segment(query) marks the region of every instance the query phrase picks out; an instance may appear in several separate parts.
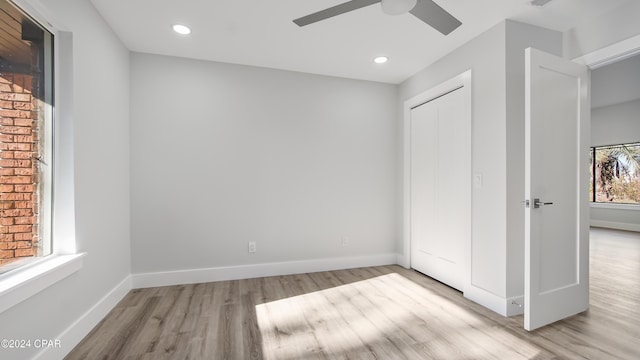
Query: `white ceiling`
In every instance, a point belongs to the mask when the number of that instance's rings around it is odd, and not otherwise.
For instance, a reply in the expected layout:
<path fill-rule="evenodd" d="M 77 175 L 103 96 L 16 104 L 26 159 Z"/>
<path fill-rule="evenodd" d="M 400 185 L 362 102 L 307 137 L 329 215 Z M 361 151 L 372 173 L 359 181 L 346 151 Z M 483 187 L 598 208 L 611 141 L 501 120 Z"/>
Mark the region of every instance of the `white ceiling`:
<path fill-rule="evenodd" d="M 377 4 L 301 28 L 293 23 L 293 19 L 345 2 L 338 0 L 91 0 L 96 7 L 128 48 L 133 51 L 289 70 L 326 75 L 391 83 L 399 83 L 438 59 L 506 18 L 564 31 L 632 0 L 554 0 L 542 7 L 533 7 L 528 0 L 435 0 L 438 4 L 462 21 L 463 25 L 446 37 L 409 14 L 394 16 L 385 15 Z M 171 31 L 171 24 L 182 23 L 190 26 L 193 31 L 189 37 L 179 36 Z M 383 65 L 375 65 L 372 60 L 377 55 L 386 55 L 391 60 Z"/>

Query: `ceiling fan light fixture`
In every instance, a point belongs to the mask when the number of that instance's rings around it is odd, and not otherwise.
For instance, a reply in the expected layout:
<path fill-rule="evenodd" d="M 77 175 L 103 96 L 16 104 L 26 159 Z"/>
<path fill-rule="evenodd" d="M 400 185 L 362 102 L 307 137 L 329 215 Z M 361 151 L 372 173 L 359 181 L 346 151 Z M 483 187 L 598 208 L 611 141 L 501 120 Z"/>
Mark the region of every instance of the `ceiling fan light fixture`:
<path fill-rule="evenodd" d="M 398 15 L 407 13 L 415 7 L 417 3 L 417 0 L 382 0 L 381 5 L 383 12 L 389 15 Z"/>
<path fill-rule="evenodd" d="M 536 6 L 541 7 L 545 5 L 551 1 L 553 0 L 533 0 L 530 2 L 532 6 Z"/>

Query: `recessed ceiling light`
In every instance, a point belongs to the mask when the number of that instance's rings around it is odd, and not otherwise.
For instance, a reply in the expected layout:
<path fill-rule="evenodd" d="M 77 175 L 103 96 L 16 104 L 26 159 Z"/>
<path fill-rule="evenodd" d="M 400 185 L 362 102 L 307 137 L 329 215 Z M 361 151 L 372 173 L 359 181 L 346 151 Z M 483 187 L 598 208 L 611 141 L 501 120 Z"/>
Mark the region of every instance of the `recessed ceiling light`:
<path fill-rule="evenodd" d="M 385 56 L 379 56 L 375 58 L 374 57 L 374 62 L 378 64 L 383 64 L 387 62 L 388 60 L 389 59 Z"/>
<path fill-rule="evenodd" d="M 191 33 L 191 29 L 187 26 L 179 24 L 176 24 L 172 27 L 175 32 L 182 35 L 187 35 Z"/>

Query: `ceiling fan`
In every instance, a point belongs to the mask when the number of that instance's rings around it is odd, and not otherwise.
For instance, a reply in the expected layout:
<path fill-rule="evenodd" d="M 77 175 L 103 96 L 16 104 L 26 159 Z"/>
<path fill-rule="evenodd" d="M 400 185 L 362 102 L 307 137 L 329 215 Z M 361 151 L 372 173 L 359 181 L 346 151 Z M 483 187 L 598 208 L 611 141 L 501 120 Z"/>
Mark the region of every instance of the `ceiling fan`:
<path fill-rule="evenodd" d="M 352 0 L 311 14 L 292 21 L 301 27 L 345 13 L 378 3 L 381 3 L 382 10 L 387 14 L 392 15 L 396 15 L 403 14 L 408 12 L 434 28 L 443 34 L 447 35 L 461 25 L 462 23 L 432 0 Z"/>

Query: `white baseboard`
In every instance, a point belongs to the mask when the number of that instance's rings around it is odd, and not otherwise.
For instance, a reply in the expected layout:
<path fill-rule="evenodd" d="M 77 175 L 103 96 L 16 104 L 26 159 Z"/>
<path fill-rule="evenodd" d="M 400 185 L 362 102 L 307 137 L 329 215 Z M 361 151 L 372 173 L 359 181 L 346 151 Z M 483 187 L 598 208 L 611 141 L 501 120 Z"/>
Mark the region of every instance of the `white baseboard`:
<path fill-rule="evenodd" d="M 591 226 L 594 227 L 606 228 L 613 229 L 629 231 L 640 232 L 640 224 L 625 223 L 597 220 L 591 220 L 590 223 Z"/>
<path fill-rule="evenodd" d="M 411 268 L 410 267 L 410 263 L 408 258 L 402 254 L 397 254 L 396 264 L 397 264 L 407 269 Z"/>
<path fill-rule="evenodd" d="M 522 294 L 521 296 L 513 297 L 507 299 L 506 310 L 507 308 L 507 315 L 505 316 L 512 316 L 524 314 L 524 297 Z"/>
<path fill-rule="evenodd" d="M 73 350 L 73 349 L 124 297 L 132 288 L 131 276 L 128 276 L 123 280 L 106 295 L 101 299 L 90 309 L 78 319 L 61 334 L 56 339 L 60 341 L 60 348 L 53 347 L 46 348 L 35 356 L 33 360 L 58 360 L 63 358 Z"/>
<path fill-rule="evenodd" d="M 132 282 L 133 288 L 142 288 L 221 281 L 305 273 L 336 270 L 363 267 L 387 265 L 396 264 L 398 259 L 398 253 L 381 254 L 362 256 L 319 259 L 271 263 L 256 264 L 236 266 L 183 270 L 149 273 L 132 274 Z"/>
<path fill-rule="evenodd" d="M 473 285 L 465 286 L 464 297 L 469 299 L 505 317 L 522 314 L 524 311 L 524 297 L 520 296 L 508 298 L 504 298 L 482 288 Z"/>

